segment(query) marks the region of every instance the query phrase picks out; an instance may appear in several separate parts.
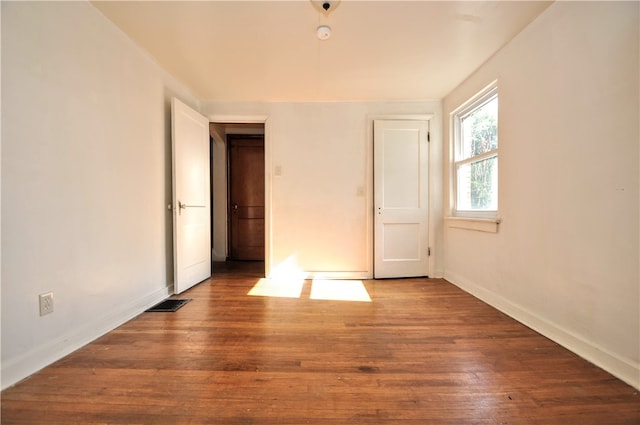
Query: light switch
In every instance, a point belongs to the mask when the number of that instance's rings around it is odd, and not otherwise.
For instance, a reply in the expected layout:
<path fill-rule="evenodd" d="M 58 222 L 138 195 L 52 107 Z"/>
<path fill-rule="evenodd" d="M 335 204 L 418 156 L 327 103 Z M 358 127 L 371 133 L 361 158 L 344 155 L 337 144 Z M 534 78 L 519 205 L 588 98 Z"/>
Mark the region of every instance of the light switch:
<path fill-rule="evenodd" d="M 276 165 L 274 171 L 274 175 L 277 176 L 281 176 L 282 174 L 282 166 L 278 165 Z"/>

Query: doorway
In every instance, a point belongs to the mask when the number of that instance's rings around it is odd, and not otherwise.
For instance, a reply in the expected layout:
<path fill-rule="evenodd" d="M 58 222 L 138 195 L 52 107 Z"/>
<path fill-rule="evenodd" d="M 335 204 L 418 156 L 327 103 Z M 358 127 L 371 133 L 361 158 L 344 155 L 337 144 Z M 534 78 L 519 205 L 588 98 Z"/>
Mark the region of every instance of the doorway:
<path fill-rule="evenodd" d="M 213 274 L 215 275 L 217 269 L 231 266 L 222 264 L 231 259 L 230 252 L 230 235 L 229 222 L 232 218 L 231 209 L 233 205 L 230 201 L 229 196 L 230 171 L 229 166 L 229 139 L 236 137 L 262 138 L 263 142 L 264 158 L 261 166 L 264 171 L 268 168 L 268 145 L 265 133 L 267 117 L 249 117 L 245 120 L 241 117 L 211 116 L 210 121 L 211 151 L 211 164 L 212 232 L 212 244 Z M 265 183 L 264 225 L 262 237 L 264 246 L 261 264 L 264 276 L 268 270 L 268 224 L 268 194 L 269 184 Z M 267 174 L 263 172 L 266 181 Z M 225 118 L 232 118 L 227 122 Z"/>

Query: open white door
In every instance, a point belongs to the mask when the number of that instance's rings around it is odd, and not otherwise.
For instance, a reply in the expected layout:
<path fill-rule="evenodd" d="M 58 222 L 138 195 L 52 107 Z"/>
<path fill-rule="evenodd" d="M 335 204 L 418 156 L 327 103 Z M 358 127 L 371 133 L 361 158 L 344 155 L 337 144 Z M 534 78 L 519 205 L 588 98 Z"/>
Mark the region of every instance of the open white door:
<path fill-rule="evenodd" d="M 173 97 L 172 102 L 172 134 L 173 214 L 174 290 L 177 295 L 211 276 L 210 192 L 209 125 L 208 119 Z"/>
<path fill-rule="evenodd" d="M 374 202 L 375 206 L 374 243 L 374 278 L 382 278 L 428 276 L 428 139 L 429 121 L 383 120 L 374 120 Z"/>

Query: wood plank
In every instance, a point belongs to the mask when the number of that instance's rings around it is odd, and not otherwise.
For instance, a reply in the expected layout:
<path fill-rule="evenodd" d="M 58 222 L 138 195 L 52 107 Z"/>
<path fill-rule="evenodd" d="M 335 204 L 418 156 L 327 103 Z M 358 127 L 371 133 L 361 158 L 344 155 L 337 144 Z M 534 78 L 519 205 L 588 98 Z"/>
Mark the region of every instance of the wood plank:
<path fill-rule="evenodd" d="M 309 299 L 311 282 L 306 280 L 300 298 L 259 297 L 246 295 L 263 274 L 262 263 L 214 264 L 214 277 L 180 296 L 194 299 L 175 313 L 145 313 L 2 393 L 1 416 L 2 424 L 262 424 L 266 425 L 389 424 L 640 424 L 640 397 L 635 389 L 441 279 L 406 279 L 363 282 L 373 302 L 327 301 Z"/>

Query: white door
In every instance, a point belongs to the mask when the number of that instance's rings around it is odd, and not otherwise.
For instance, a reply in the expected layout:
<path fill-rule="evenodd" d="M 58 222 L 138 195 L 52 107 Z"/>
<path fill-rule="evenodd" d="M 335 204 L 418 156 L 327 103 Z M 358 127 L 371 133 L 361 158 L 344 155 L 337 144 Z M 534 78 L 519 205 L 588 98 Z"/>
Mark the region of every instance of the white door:
<path fill-rule="evenodd" d="M 172 141 L 173 209 L 174 291 L 177 295 L 211 276 L 210 188 L 209 131 L 209 120 L 173 97 L 172 102 Z"/>
<path fill-rule="evenodd" d="M 429 125 L 428 121 L 393 120 L 374 120 L 374 127 L 374 253 L 374 278 L 382 278 L 428 276 L 428 137 Z"/>

